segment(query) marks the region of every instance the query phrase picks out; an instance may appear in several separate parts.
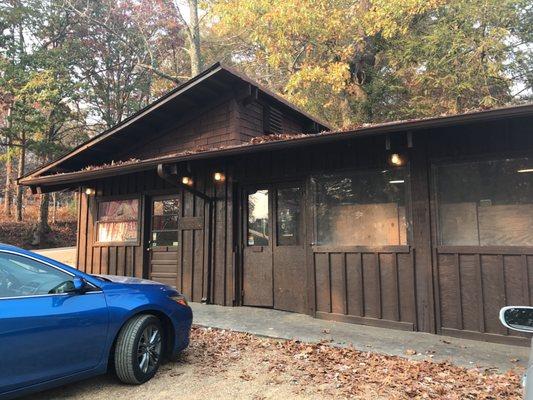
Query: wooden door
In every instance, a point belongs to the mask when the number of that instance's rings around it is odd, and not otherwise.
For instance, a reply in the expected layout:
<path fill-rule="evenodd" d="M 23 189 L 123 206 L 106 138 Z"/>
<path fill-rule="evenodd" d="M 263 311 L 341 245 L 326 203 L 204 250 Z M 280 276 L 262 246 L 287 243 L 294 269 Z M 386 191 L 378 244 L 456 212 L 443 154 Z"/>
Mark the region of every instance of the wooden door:
<path fill-rule="evenodd" d="M 165 196 L 155 197 L 151 199 L 151 221 L 149 241 L 148 245 L 149 257 L 149 279 L 174 286 L 177 284 L 179 255 L 179 229 L 180 203 L 179 196 Z"/>
<path fill-rule="evenodd" d="M 272 205 L 271 190 L 268 186 L 260 188 L 252 188 L 244 190 L 244 205 L 245 215 L 243 219 L 244 227 L 243 276 L 243 304 L 250 306 L 274 307 L 273 292 L 272 238 Z"/>
<path fill-rule="evenodd" d="M 273 243 L 274 302 L 274 309 L 306 313 L 307 303 L 306 261 L 305 242 L 304 211 L 303 205 L 304 193 L 303 185 L 298 183 L 276 185 L 273 191 Z"/>

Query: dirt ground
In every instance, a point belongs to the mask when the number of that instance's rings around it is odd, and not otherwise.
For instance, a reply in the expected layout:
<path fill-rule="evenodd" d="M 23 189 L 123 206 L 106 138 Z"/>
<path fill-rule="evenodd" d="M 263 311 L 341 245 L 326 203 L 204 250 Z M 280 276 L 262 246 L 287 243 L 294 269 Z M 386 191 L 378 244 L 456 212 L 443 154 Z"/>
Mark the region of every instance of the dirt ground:
<path fill-rule="evenodd" d="M 123 386 L 111 375 L 96 378 L 55 389 L 25 398 L 24 400 L 74 399 L 78 400 L 137 399 L 251 399 L 255 400 L 272 399 L 313 399 L 336 398 L 383 399 L 521 399 L 520 376 L 522 371 L 512 371 L 501 375 L 490 370 L 464 369 L 445 363 L 436 363 L 429 361 L 410 361 L 405 358 L 358 351 L 354 349 L 333 347 L 327 343 L 312 344 L 263 338 L 245 334 L 207 328 L 194 328 L 191 345 L 178 362 L 164 364 L 155 378 L 141 386 Z"/>

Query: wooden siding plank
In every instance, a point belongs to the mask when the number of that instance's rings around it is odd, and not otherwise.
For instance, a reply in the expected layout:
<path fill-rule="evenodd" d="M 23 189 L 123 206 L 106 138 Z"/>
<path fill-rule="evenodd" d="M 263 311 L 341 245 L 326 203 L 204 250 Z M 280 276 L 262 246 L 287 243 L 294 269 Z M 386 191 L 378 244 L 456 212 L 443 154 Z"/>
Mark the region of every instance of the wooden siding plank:
<path fill-rule="evenodd" d="M 316 291 L 316 311 L 331 312 L 331 300 L 330 287 L 329 270 L 330 266 L 328 253 L 315 253 L 314 256 L 315 273 Z"/>
<path fill-rule="evenodd" d="M 331 297 L 331 312 L 339 314 L 345 314 L 345 286 L 346 286 L 344 278 L 344 253 L 330 253 L 330 275 Z"/>
<path fill-rule="evenodd" d="M 347 299 L 347 314 L 364 317 L 364 297 L 362 269 L 361 257 L 361 253 L 346 253 L 346 277 Z"/>

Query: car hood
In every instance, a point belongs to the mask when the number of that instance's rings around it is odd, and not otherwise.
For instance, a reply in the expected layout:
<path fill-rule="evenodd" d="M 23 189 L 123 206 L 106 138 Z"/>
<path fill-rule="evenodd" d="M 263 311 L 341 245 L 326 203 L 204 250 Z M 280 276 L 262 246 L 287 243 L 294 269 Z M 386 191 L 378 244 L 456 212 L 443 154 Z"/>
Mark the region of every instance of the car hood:
<path fill-rule="evenodd" d="M 124 284 L 141 284 L 152 285 L 167 286 L 165 284 L 145 279 L 141 279 L 139 278 L 122 276 L 110 275 L 98 274 L 94 274 L 94 276 L 101 277 L 112 282 Z"/>

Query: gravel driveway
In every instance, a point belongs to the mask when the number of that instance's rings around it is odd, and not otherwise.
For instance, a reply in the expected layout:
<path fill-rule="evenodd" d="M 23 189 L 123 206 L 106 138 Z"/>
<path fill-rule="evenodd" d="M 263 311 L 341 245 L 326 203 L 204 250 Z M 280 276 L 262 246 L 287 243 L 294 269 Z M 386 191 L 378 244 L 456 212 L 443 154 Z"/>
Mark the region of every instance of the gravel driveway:
<path fill-rule="evenodd" d="M 184 353 L 180 361 L 163 365 L 156 377 L 142 386 L 128 386 L 120 384 L 113 376 L 104 376 L 69 385 L 28 397 L 23 400 L 74 399 L 78 400 L 137 399 L 237 399 L 314 399 L 337 398 L 380 399 L 436 398 L 451 399 L 519 399 L 521 390 L 519 384 L 521 371 L 511 371 L 505 374 L 499 374 L 489 370 L 465 369 L 448 364 L 428 361 L 414 361 L 399 357 L 358 351 L 354 349 L 333 347 L 327 343 L 312 344 L 263 338 L 246 334 L 206 328 L 193 328 L 191 347 Z"/>

